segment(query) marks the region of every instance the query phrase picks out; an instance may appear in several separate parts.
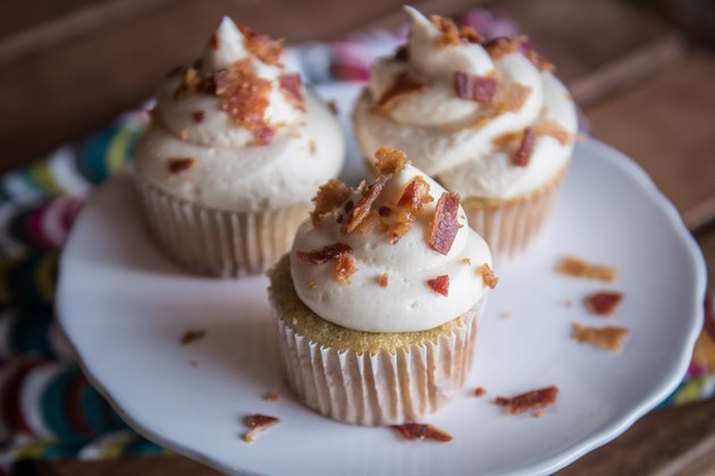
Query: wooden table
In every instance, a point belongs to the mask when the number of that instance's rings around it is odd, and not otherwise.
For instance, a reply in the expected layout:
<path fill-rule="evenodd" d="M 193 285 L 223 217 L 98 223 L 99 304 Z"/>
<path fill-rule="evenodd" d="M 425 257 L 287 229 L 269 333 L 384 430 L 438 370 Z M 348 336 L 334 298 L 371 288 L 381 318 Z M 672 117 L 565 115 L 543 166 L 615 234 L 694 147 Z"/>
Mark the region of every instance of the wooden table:
<path fill-rule="evenodd" d="M 0 142 L 4 151 L 0 172 L 27 162 L 67 139 L 83 135 L 150 95 L 161 76 L 175 64 L 186 63 L 196 56 L 213 26 L 224 12 L 267 32 L 282 35 L 293 41 L 335 38 L 359 28 L 393 26 L 405 20 L 398 10 L 401 0 L 349 2 L 272 0 L 267 2 L 215 0 L 87 0 L 23 2 L 12 0 L 0 4 L 0 102 Z M 688 45 L 680 34 L 664 22 L 612 0 L 501 0 L 481 3 L 514 18 L 553 62 L 584 110 L 593 134 L 637 159 L 680 210 L 687 225 L 696 233 L 708 262 L 711 293 L 715 284 L 715 85 L 715 56 Z M 715 400 L 652 412 L 615 441 L 595 451 L 563 470 L 561 474 L 715 474 Z M 39 462 L 24 466 L 28 471 L 44 475 L 119 475 L 130 474 L 213 475 L 213 470 L 181 457 L 154 457 L 90 463 L 71 461 Z M 462 0 L 425 0 L 412 3 L 429 12 L 451 14 L 473 3 Z"/>

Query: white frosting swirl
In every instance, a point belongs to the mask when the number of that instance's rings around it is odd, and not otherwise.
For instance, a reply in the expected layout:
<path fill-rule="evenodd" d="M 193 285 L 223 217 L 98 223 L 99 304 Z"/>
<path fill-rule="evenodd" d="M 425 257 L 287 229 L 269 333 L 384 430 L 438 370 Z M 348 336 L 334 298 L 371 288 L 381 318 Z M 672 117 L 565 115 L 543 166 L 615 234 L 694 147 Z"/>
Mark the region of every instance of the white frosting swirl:
<path fill-rule="evenodd" d="M 342 207 L 327 215 L 317 225 L 307 220 L 298 230 L 290 256 L 292 277 L 297 294 L 306 305 L 322 318 L 349 329 L 371 332 L 405 332 L 431 329 L 458 317 L 470 309 L 483 297 L 486 290 L 479 267 L 485 263 L 491 266 L 491 254 L 485 241 L 468 226 L 464 210 L 459 206 L 458 221 L 461 226 L 447 255 L 443 255 L 428 246 L 425 236 L 438 199 L 445 190 L 437 183 L 414 167 L 408 165 L 388 182 L 374 205 L 375 210 L 384 205 L 395 205 L 412 177 L 421 176 L 430 186 L 430 193 L 435 199 L 424 207 L 424 212 L 405 235 L 395 244 L 391 244 L 387 235 L 376 226 L 368 233 L 355 232 L 345 235 L 336 219 Z M 299 255 L 301 251 L 322 249 L 336 243 L 344 243 L 351 247 L 357 270 L 351 277 L 348 285 L 341 284 L 335 278 L 334 263 L 314 264 Z M 448 296 L 437 294 L 426 282 L 443 274 L 449 277 Z M 388 283 L 386 287 L 379 285 L 378 278 L 383 274 L 387 275 Z"/>
<path fill-rule="evenodd" d="M 245 37 L 233 22 L 226 16 L 214 34 L 214 45 L 209 45 L 201 60 L 201 74 L 215 73 L 224 70 L 238 61 L 248 59 L 252 73 L 259 78 L 269 82 L 268 104 L 264 114 L 265 122 L 276 131 L 268 144 L 257 144 L 253 133 L 222 110 L 217 95 L 199 92 L 179 99 L 175 93 L 182 80 L 180 74 L 172 75 L 160 86 L 152 123 L 139 143 L 136 156 L 139 175 L 172 195 L 215 208 L 228 210 L 253 211 L 279 208 L 309 201 L 317 186 L 339 172 L 345 157 L 345 142 L 338 120 L 318 98 L 303 88 L 304 110 L 280 87 L 280 76 L 287 73 L 281 64 L 266 64 L 247 49 Z M 177 175 L 169 172 L 170 161 L 177 158 L 188 158 L 195 162 L 190 171 Z"/>
<path fill-rule="evenodd" d="M 509 155 L 493 144 L 492 139 L 504 134 L 518 132 L 528 127 L 536 127 L 552 120 L 573 137 L 577 128 L 576 108 L 562 83 L 551 72 L 542 72 L 518 50 L 494 60 L 482 45 L 468 42 L 446 46 L 439 45 L 440 30 L 412 7 L 404 7 L 412 17 L 407 61 L 399 61 L 392 57 L 381 58 L 373 65 L 370 82 L 357 104 L 355 114 L 355 131 L 358 142 L 366 156 L 371 157 L 376 148 L 384 144 L 403 150 L 419 168 L 434 176 L 449 189 L 468 197 L 508 199 L 530 192 L 548 183 L 568 162 L 573 145 L 573 139 L 564 145 L 549 135 L 539 135 L 527 167 L 514 166 Z M 493 117 L 489 108 L 478 102 L 460 98 L 455 92 L 453 79 L 456 71 L 481 76 L 494 76 L 502 88 L 514 84 L 529 88 L 530 92 L 522 107 L 514 112 L 504 112 Z M 402 97 L 391 109 L 378 111 L 374 104 L 393 83 L 399 72 L 405 72 L 425 85 L 424 90 Z"/>

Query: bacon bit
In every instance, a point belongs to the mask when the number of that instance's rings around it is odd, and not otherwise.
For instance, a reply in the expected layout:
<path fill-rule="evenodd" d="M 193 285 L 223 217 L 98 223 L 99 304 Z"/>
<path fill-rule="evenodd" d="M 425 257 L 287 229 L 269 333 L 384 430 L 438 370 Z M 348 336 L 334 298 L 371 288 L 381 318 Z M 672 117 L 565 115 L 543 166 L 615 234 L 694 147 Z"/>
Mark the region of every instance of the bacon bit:
<path fill-rule="evenodd" d="M 179 135 L 182 140 L 188 140 L 189 136 L 190 136 L 189 131 L 187 128 L 182 128 L 179 134 Z"/>
<path fill-rule="evenodd" d="M 182 346 L 189 345 L 204 338 L 207 334 L 206 330 L 202 329 L 190 329 L 185 332 L 181 337 L 179 341 Z"/>
<path fill-rule="evenodd" d="M 432 290 L 436 293 L 440 294 L 444 296 L 448 296 L 449 286 L 449 275 L 441 275 L 433 279 L 427 281 L 427 283 Z"/>
<path fill-rule="evenodd" d="M 396 244 L 411 228 L 411 223 L 415 222 L 422 216 L 424 205 L 433 201 L 435 199 L 429 194 L 430 187 L 429 183 L 420 176 L 415 176 L 407 185 L 397 203 L 399 213 L 394 222 L 388 229 L 388 233 L 392 244 Z"/>
<path fill-rule="evenodd" d="M 528 127 L 524 129 L 524 130 L 520 146 L 516 152 L 512 157 L 512 165 L 520 167 L 526 167 L 529 163 L 535 144 L 536 136 L 532 128 Z"/>
<path fill-rule="evenodd" d="M 467 265 L 471 265 L 471 259 L 469 258 L 464 258 L 460 261 L 464 264 Z"/>
<path fill-rule="evenodd" d="M 316 204 L 310 215 L 313 225 L 317 224 L 323 215 L 332 211 L 338 206 L 347 200 L 352 193 L 351 189 L 344 183 L 338 179 L 332 179 L 318 188 L 318 192 L 312 200 Z"/>
<path fill-rule="evenodd" d="M 520 35 L 515 37 L 500 37 L 492 39 L 482 44 L 482 45 L 487 51 L 489 53 L 493 60 L 497 61 L 509 54 L 520 50 L 523 45 L 529 40 L 525 35 Z"/>
<path fill-rule="evenodd" d="M 185 173 L 194 169 L 197 165 L 197 160 L 190 158 L 170 158 L 167 162 L 167 167 L 170 175 L 173 176 Z"/>
<path fill-rule="evenodd" d="M 593 264 L 579 258 L 571 256 L 567 256 L 562 259 L 557 266 L 556 272 L 573 277 L 578 277 L 611 282 L 617 278 L 617 271 L 615 267 L 604 265 L 599 265 Z"/>
<path fill-rule="evenodd" d="M 411 441 L 418 440 L 430 440 L 440 442 L 449 442 L 454 438 L 444 431 L 430 424 L 408 423 L 407 424 L 397 425 L 393 425 L 392 428 L 400 434 L 404 438 Z"/>
<path fill-rule="evenodd" d="M 459 224 L 457 220 L 457 215 L 460 198 L 458 194 L 449 192 L 444 192 L 437 203 L 434 214 L 428 228 L 428 244 L 430 248 L 444 255 L 448 255 L 459 228 Z"/>
<path fill-rule="evenodd" d="M 201 123 L 204 121 L 205 117 L 205 112 L 202 110 L 197 110 L 192 112 L 192 117 L 195 123 Z"/>
<path fill-rule="evenodd" d="M 491 103 L 494 99 L 497 89 L 497 78 L 489 76 L 481 76 L 469 74 L 461 71 L 456 71 L 453 76 L 453 86 L 456 94 L 459 98 L 486 104 Z"/>
<path fill-rule="evenodd" d="M 474 389 L 473 394 L 476 397 L 480 397 L 486 394 L 486 390 L 482 387 L 481 386 Z"/>
<path fill-rule="evenodd" d="M 483 281 L 485 285 L 494 290 L 498 282 L 498 278 L 494 274 L 490 267 L 487 263 L 483 263 L 478 269 Z"/>
<path fill-rule="evenodd" d="M 216 88 L 214 76 L 210 74 L 202 76 L 197 68 L 190 67 L 183 70 L 182 80 L 174 93 L 174 99 L 179 100 L 188 98 L 198 93 L 214 94 Z"/>
<path fill-rule="evenodd" d="M 608 326 L 600 328 L 585 326 L 575 322 L 572 327 L 573 333 L 572 337 L 580 343 L 587 343 L 603 349 L 613 351 L 620 350 L 624 339 L 629 333 L 629 329 L 622 327 Z"/>
<path fill-rule="evenodd" d="M 539 410 L 552 405 L 556 402 L 558 391 L 557 386 L 551 386 L 544 388 L 530 391 L 510 398 L 502 397 L 497 397 L 494 402 L 500 406 L 509 407 L 509 414 L 519 414 L 535 410 Z"/>
<path fill-rule="evenodd" d="M 313 281 L 310 281 L 307 286 L 308 290 L 312 290 L 310 291 L 317 289 L 319 286 L 317 282 Z"/>
<path fill-rule="evenodd" d="M 343 254 L 338 257 L 337 262 L 335 268 L 335 278 L 341 285 L 346 286 L 350 284 L 350 276 L 356 272 L 357 270 L 355 259 L 349 254 Z"/>
<path fill-rule="evenodd" d="M 210 39 L 210 45 L 213 50 L 218 50 L 220 46 L 219 39 L 217 32 L 213 32 Z"/>
<path fill-rule="evenodd" d="M 389 283 L 389 277 L 385 272 L 377 277 L 377 281 L 380 287 L 387 288 Z"/>
<path fill-rule="evenodd" d="M 527 52 L 527 59 L 535 66 L 541 71 L 555 72 L 556 66 L 547 60 L 539 53 L 534 49 L 532 49 Z"/>
<path fill-rule="evenodd" d="M 274 402 L 278 400 L 280 398 L 279 397 L 278 393 L 274 391 L 270 391 L 263 396 L 263 400 L 270 402 Z"/>
<path fill-rule="evenodd" d="M 425 85 L 406 72 L 402 71 L 396 75 L 392 83 L 382 94 L 377 103 L 378 108 L 386 111 L 392 109 L 400 100 L 409 95 L 421 92 L 425 89 Z"/>
<path fill-rule="evenodd" d="M 589 295 L 584 301 L 585 305 L 591 313 L 603 316 L 612 316 L 624 299 L 623 293 L 615 291 L 602 291 Z"/>
<path fill-rule="evenodd" d="M 302 85 L 301 79 L 299 75 L 294 73 L 279 75 L 279 86 L 286 96 L 293 104 L 297 108 L 303 111 L 305 110 L 304 100 L 301 87 Z"/>
<path fill-rule="evenodd" d="M 379 174 L 386 175 L 391 175 L 399 172 L 404 169 L 406 162 L 406 156 L 404 152 L 385 146 L 381 146 L 375 151 L 376 167 Z"/>
<path fill-rule="evenodd" d="M 283 50 L 283 39 L 275 40 L 271 39 L 268 35 L 260 33 L 245 25 L 238 25 L 239 29 L 244 36 L 244 44 L 247 50 L 253 54 L 265 64 L 281 66 L 281 57 Z"/>
<path fill-rule="evenodd" d="M 281 421 L 276 417 L 260 414 L 254 414 L 244 418 L 244 424 L 250 429 L 242 437 L 245 442 L 250 443 L 254 441 L 256 434 L 271 426 L 274 426 Z"/>
<path fill-rule="evenodd" d="M 360 224 L 366 219 L 371 210 L 373 204 L 380 194 L 390 177 L 389 175 L 380 175 L 375 180 L 363 193 L 362 197 L 358 203 L 348 216 L 348 220 L 344 226 L 344 232 L 349 233 L 355 231 Z"/>
<path fill-rule="evenodd" d="M 352 248 L 348 244 L 340 243 L 334 243 L 336 244 L 326 246 L 320 250 L 304 251 L 297 251 L 297 256 L 308 261 L 312 264 L 317 264 L 315 265 L 323 264 L 331 260 L 339 259 L 339 258 L 352 252 Z"/>
<path fill-rule="evenodd" d="M 357 232 L 358 234 L 365 235 L 371 232 L 377 220 L 377 214 L 375 210 L 371 210 L 368 214 L 359 224 L 355 229 L 354 232 Z"/>
<path fill-rule="evenodd" d="M 252 132 L 254 138 L 258 144 L 267 144 L 275 132 L 268 124 L 265 119 L 265 112 L 269 102 L 268 98 L 271 88 L 270 81 L 259 77 L 252 70 L 249 57 L 233 63 L 227 69 L 217 72 L 215 76 L 216 86 L 216 93 L 219 99 L 221 109 L 232 117 L 236 122 Z"/>
<path fill-rule="evenodd" d="M 387 206 L 381 206 L 378 211 L 378 214 L 382 217 L 386 217 L 390 216 L 392 212 L 390 208 Z"/>
<path fill-rule="evenodd" d="M 483 39 L 472 27 L 466 26 L 458 27 L 452 19 L 443 17 L 436 15 L 430 17 L 431 22 L 440 30 L 441 34 L 437 44 L 442 48 L 455 45 L 462 43 L 480 43 Z"/>
<path fill-rule="evenodd" d="M 573 134 L 568 131 L 557 122 L 553 120 L 547 120 L 534 126 L 534 132 L 540 136 L 549 136 L 555 139 L 563 146 L 564 146 L 570 143 L 574 140 Z"/>
<path fill-rule="evenodd" d="M 409 50 L 407 45 L 401 45 L 395 50 L 394 55 L 394 60 L 396 61 L 403 62 L 407 62 L 409 59 Z"/>
<path fill-rule="evenodd" d="M 512 315 L 510 312 L 503 312 L 499 314 L 499 317 L 502 319 L 511 319 Z"/>

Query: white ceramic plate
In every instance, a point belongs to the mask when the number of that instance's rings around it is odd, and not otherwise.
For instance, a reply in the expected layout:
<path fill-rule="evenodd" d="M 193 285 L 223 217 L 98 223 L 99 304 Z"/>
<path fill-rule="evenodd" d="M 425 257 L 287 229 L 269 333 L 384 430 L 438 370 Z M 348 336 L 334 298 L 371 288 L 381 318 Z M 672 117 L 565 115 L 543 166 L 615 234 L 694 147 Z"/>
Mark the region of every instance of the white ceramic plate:
<path fill-rule="evenodd" d="M 265 294 L 266 278 L 223 281 L 190 276 L 165 259 L 145 233 L 137 199 L 126 177 L 117 177 L 93 195 L 80 216 L 62 258 L 58 308 L 63 328 L 78 352 L 87 375 L 132 426 L 155 442 L 225 471 L 252 474 L 348 475 L 550 473 L 617 436 L 674 389 L 684 374 L 702 319 L 705 273 L 701 254 L 673 207 L 638 166 L 618 152 L 596 141 L 579 144 L 560 200 L 547 232 L 525 258 L 497 269 L 502 280 L 490 299 L 479 335 L 475 366 L 464 394 L 429 421 L 455 436 L 450 444 L 402 441 L 389 429 L 352 427 L 331 421 L 307 409 L 292 396 L 282 380 L 275 335 Z M 626 298 L 615 322 L 632 329 L 622 353 L 612 353 L 581 345 L 569 338 L 572 321 L 598 325 L 607 322 L 587 314 L 580 302 L 585 294 L 606 287 L 624 291 Z M 491 401 L 497 395 L 508 396 L 552 383 L 560 388 L 559 401 L 539 418 L 507 415 Z M 557 260 L 566 253 L 617 266 L 620 279 L 610 286 L 561 276 L 552 271 Z M 259 412 L 278 416 L 283 421 L 250 444 L 241 441 L 242 416 Z M 324 89 L 322 94 L 336 97 L 345 113 L 357 89 L 343 86 Z M 179 346 L 179 338 L 189 328 L 206 328 L 206 338 L 189 346 Z M 346 175 L 353 179 L 361 173 L 361 164 L 353 153 Z M 485 398 L 469 397 L 469 390 L 478 385 L 488 389 Z M 278 390 L 280 400 L 271 404 L 261 398 L 268 390 Z"/>

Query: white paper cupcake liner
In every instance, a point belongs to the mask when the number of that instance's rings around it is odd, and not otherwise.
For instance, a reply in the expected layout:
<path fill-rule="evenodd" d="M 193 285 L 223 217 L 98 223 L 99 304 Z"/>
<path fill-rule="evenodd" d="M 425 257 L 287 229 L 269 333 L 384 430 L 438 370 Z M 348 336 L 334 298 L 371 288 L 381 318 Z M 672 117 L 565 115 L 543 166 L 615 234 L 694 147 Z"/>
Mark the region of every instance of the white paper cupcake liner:
<path fill-rule="evenodd" d="M 351 424 L 374 426 L 390 425 L 420 421 L 440 408 L 463 389 L 473 361 L 479 316 L 486 300 L 486 296 L 473 308 L 462 316 L 463 324 L 454 328 L 451 333 L 440 336 L 435 342 L 430 341 L 391 353 L 386 351 L 358 353 L 350 350 L 340 351 L 334 348 L 324 347 L 297 332 L 276 315 L 280 337 L 281 356 L 290 386 L 305 405 L 332 419 Z"/>
<path fill-rule="evenodd" d="M 296 230 L 303 220 L 307 218 L 310 208 L 308 204 L 261 212 L 233 212 L 214 209 L 179 199 L 144 181 L 137 180 L 142 195 L 147 218 L 151 231 L 167 254 L 187 269 L 196 273 L 224 277 L 234 277 L 250 274 L 262 274 L 290 249 Z"/>
<path fill-rule="evenodd" d="M 544 188 L 522 199 L 506 201 L 502 204 L 493 202 L 482 205 L 476 202 L 467 201 L 464 206 L 469 226 L 479 233 L 487 242 L 493 255 L 499 259 L 512 258 L 524 252 L 541 232 L 550 215 L 558 196 L 562 176 Z"/>

